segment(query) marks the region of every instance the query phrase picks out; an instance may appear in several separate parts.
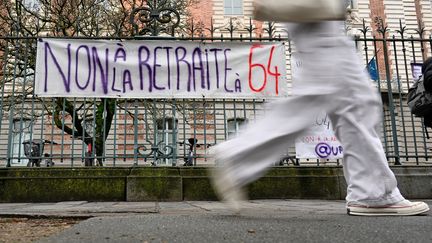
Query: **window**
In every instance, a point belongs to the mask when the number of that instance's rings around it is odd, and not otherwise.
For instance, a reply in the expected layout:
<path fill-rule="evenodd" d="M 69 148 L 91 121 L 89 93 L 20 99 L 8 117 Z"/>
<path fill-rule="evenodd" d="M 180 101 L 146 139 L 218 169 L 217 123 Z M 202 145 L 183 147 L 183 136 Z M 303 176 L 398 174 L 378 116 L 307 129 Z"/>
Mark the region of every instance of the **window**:
<path fill-rule="evenodd" d="M 10 157 L 12 157 L 11 161 L 11 165 L 14 166 L 23 166 L 27 165 L 28 161 L 28 160 L 25 155 L 24 150 L 24 146 L 23 142 L 30 139 L 30 135 L 32 123 L 31 120 L 23 118 L 24 119 L 15 119 L 14 118 L 13 123 L 12 144 L 10 152 Z"/>
<path fill-rule="evenodd" d="M 246 119 L 242 118 L 233 118 L 227 120 L 227 137 L 230 138 L 231 138 L 236 135 L 239 131 L 241 126 L 245 124 L 246 124 Z"/>
<path fill-rule="evenodd" d="M 357 7 L 357 0 L 345 0 L 346 6 L 352 9 L 356 9 Z"/>
<path fill-rule="evenodd" d="M 224 14 L 227 15 L 243 15 L 243 1 L 241 0 L 224 0 Z"/>
<path fill-rule="evenodd" d="M 178 120 L 173 118 L 166 118 L 162 119 L 157 119 L 157 128 L 156 139 L 158 147 L 160 152 L 164 153 L 165 155 L 169 155 L 169 158 L 165 158 L 155 162 L 159 165 L 173 165 L 174 162 L 173 157 L 177 150 L 177 145 L 176 141 L 177 135 L 177 126 Z"/>

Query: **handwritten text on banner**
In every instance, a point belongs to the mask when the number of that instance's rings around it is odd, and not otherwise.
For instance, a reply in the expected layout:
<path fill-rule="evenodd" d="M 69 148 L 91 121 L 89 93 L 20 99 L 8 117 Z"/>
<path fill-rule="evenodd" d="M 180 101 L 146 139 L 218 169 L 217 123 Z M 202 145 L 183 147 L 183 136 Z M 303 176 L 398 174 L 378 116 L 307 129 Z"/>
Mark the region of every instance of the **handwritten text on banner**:
<path fill-rule="evenodd" d="M 251 43 L 208 43 L 185 41 L 126 41 L 92 40 L 40 39 L 38 43 L 36 70 L 35 94 L 42 97 L 109 97 L 142 98 L 258 98 L 286 96 L 286 67 L 285 49 L 282 43 L 255 44 Z"/>
<path fill-rule="evenodd" d="M 314 158 L 321 159 L 338 159 L 343 158 L 343 147 L 334 134 L 332 126 L 330 119 L 326 113 L 322 113 L 316 115 L 315 123 L 301 136 L 296 139 L 296 157 L 302 159 L 310 159 Z"/>

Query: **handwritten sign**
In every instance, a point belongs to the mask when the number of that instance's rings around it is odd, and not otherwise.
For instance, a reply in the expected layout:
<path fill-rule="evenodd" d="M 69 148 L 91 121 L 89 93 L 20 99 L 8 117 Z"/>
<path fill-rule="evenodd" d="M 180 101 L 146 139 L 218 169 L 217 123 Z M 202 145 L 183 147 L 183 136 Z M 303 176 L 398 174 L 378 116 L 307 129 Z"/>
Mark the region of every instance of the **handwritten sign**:
<path fill-rule="evenodd" d="M 315 158 L 320 159 L 338 159 L 343 157 L 343 147 L 337 139 L 333 132 L 332 126 L 328 117 L 325 113 L 316 115 L 315 122 L 311 127 L 306 134 L 296 139 L 296 157 L 302 159 L 311 159 Z"/>
<path fill-rule="evenodd" d="M 414 79 L 410 80 L 411 85 L 412 84 L 414 84 L 414 82 L 420 79 L 422 75 L 422 69 L 423 63 L 411 63 L 412 77 Z"/>
<path fill-rule="evenodd" d="M 285 46 L 281 43 L 209 43 L 185 41 L 122 41 L 100 40 L 40 39 L 38 43 L 37 52 L 35 86 L 35 94 L 41 97 L 101 97 L 134 98 L 260 98 L 287 96 Z"/>

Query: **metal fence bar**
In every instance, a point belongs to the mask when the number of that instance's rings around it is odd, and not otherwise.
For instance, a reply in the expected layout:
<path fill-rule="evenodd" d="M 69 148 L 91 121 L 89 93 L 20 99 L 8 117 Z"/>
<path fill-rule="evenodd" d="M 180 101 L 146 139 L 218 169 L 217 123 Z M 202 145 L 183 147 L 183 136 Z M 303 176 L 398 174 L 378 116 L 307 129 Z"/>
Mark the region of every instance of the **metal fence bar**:
<path fill-rule="evenodd" d="M 113 151 L 112 149 L 113 155 L 113 166 L 116 166 L 117 156 L 117 121 L 118 117 L 117 106 L 117 100 L 114 100 L 114 108 L 115 106 L 114 113 L 114 125 L 113 130 L 114 128 L 113 135 L 114 139 L 113 140 Z"/>
<path fill-rule="evenodd" d="M 13 154 L 13 148 L 14 148 L 12 144 L 13 140 L 14 128 L 15 98 L 15 94 L 10 96 L 9 119 L 8 141 L 7 158 L 7 166 L 10 166 L 12 162 L 11 160 L 16 159 L 20 160 L 19 156 L 17 159 Z M 15 91 L 18 71 L 18 63 L 16 60 L 13 65 L 13 71 L 12 90 Z M 20 41 L 16 47 L 15 45 L 15 58 L 21 57 L 20 51 L 21 49 L 21 45 Z"/>
<path fill-rule="evenodd" d="M 124 131 L 123 136 L 124 141 L 123 148 L 123 161 L 126 162 L 127 156 L 126 158 L 127 152 L 127 119 L 125 119 L 126 116 L 127 118 L 127 109 L 128 105 L 127 104 L 127 100 L 124 100 L 124 128 L 123 127 Z M 146 141 L 149 141 L 148 133 L 146 131 Z M 147 113 L 145 113 L 145 121 L 147 121 Z M 148 127 L 146 124 L 146 129 L 148 129 Z M 145 111 L 147 111 L 146 109 Z"/>
<path fill-rule="evenodd" d="M 6 64 L 8 59 L 7 58 L 8 54 L 9 56 L 9 48 L 6 48 L 4 55 L 2 59 L 3 67 L 1 67 L 2 69 L 3 77 L 0 78 L 1 82 L 2 82 L 0 87 L 1 87 L 0 106 L 0 117 L 3 118 L 5 113 L 4 110 L 5 110 L 4 106 L 5 94 L 5 90 L 7 79 L 7 74 L 6 76 L 7 68 L 6 70 L 7 65 Z M 2 134 L 2 127 L 3 123 L 4 122 L 0 121 L 0 137 Z M 1 159 L 5 159 L 7 158 L 3 158 L 0 156 Z"/>
<path fill-rule="evenodd" d="M 76 138 L 75 132 L 75 128 L 72 135 L 71 148 L 72 152 L 71 153 L 71 166 L 74 167 L 75 151 L 75 136 Z M 73 105 L 72 120 L 72 124 L 75 124 L 76 122 L 77 117 L 76 116 L 76 111 L 77 99 L 75 98 L 73 98 Z"/>
<path fill-rule="evenodd" d="M 136 152 L 138 148 L 138 107 L 137 100 L 135 100 L 134 105 L 134 115 L 133 120 L 134 130 L 133 128 L 134 135 L 133 133 L 134 138 L 133 140 L 134 144 L 133 149 L 134 147 L 134 165 L 138 166 L 138 153 Z"/>
<path fill-rule="evenodd" d="M 106 133 L 106 126 L 107 112 L 107 99 L 103 99 L 103 111 L 102 115 L 103 119 L 102 130 L 102 138 L 103 136 L 102 143 L 102 149 L 103 147 L 102 154 L 102 164 L 104 164 L 107 162 L 105 161 L 106 155 L 106 139 L 105 139 L 107 134 Z"/>
<path fill-rule="evenodd" d="M 172 136 L 173 154 L 173 166 L 176 166 L 177 164 L 176 159 L 177 161 L 177 142 L 178 124 L 176 110 L 176 99 L 172 100 L 172 131 L 173 129 Z"/>
<path fill-rule="evenodd" d="M 392 41 L 392 45 L 394 54 L 393 57 L 395 62 L 396 70 L 396 76 L 398 93 L 399 97 L 402 97 L 402 91 L 399 75 L 400 77 L 399 68 L 398 57 L 396 53 L 397 53 L 397 48 L 396 43 L 395 41 Z M 402 123 L 402 128 L 403 138 L 404 144 L 407 144 L 406 128 L 404 114 L 402 99 L 399 98 L 399 112 L 402 116 L 401 115 Z M 406 145 L 405 148 L 405 155 L 408 154 L 408 149 Z M 393 40 L 394 40 L 395 37 L 393 35 Z"/>

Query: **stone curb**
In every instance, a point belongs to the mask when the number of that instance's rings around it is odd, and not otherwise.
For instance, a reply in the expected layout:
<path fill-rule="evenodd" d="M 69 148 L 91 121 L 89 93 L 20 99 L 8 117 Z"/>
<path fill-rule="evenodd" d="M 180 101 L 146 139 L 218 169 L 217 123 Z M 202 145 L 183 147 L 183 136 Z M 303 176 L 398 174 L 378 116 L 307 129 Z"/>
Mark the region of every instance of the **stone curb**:
<path fill-rule="evenodd" d="M 213 167 L 134 167 L 132 168 L 56 168 L 20 169 L 14 168 L 0 169 L 0 203 L 52 202 L 67 201 L 93 201 L 97 202 L 110 201 L 148 202 L 155 201 L 166 202 L 195 201 L 215 201 L 217 198 L 210 183 L 209 172 Z M 344 200 L 346 193 L 346 186 L 341 167 L 274 167 L 266 175 L 248 186 L 249 199 L 307 199 Z M 432 198 L 432 185 L 430 181 L 432 177 L 432 166 L 422 166 L 402 167 L 391 167 L 396 174 L 401 192 L 409 199 L 426 198 Z"/>

